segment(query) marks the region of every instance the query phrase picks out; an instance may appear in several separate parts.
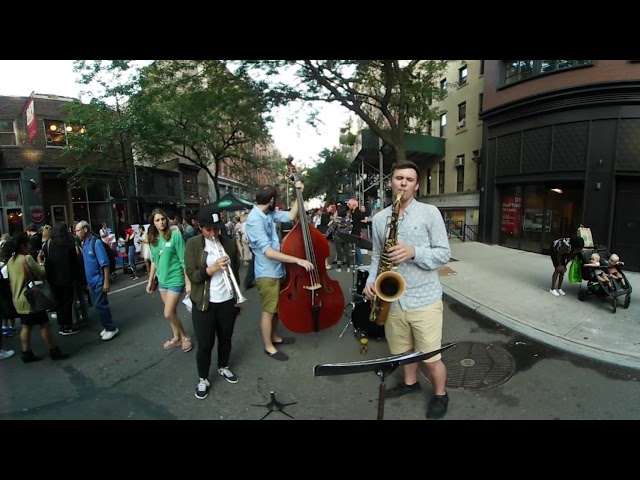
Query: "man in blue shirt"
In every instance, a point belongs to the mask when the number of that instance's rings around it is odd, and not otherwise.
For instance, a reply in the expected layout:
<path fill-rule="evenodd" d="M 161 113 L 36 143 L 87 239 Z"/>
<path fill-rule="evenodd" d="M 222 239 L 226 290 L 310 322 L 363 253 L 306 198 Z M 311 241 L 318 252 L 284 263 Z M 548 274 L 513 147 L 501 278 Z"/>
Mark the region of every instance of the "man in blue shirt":
<path fill-rule="evenodd" d="M 85 272 L 89 291 L 92 304 L 98 313 L 103 329 L 100 334 L 102 341 L 108 341 L 118 334 L 119 331 L 115 323 L 113 322 L 107 297 L 110 286 L 110 263 L 105 248 L 109 248 L 99 239 L 93 240 L 94 235 L 91 233 L 89 224 L 84 220 L 77 223 L 75 229 L 75 234 L 82 242 L 82 248 Z"/>
<path fill-rule="evenodd" d="M 258 187 L 256 194 L 256 205 L 249 213 L 246 224 L 246 232 L 254 257 L 254 265 L 256 284 L 260 294 L 262 310 L 260 325 L 262 338 L 265 348 L 265 353 L 272 358 L 282 361 L 288 360 L 288 356 L 276 349 L 275 345 L 290 344 L 294 342 L 294 338 L 283 338 L 277 335 L 276 329 L 278 321 L 277 315 L 281 282 L 285 275 L 285 270 L 282 263 L 294 263 L 309 271 L 313 269 L 313 264 L 305 259 L 298 258 L 280 252 L 280 241 L 276 231 L 275 223 L 292 222 L 298 215 L 298 206 L 295 201 L 290 211 L 275 211 L 277 190 L 272 184 Z M 297 181 L 294 186 L 300 190 L 304 189 L 302 182 Z"/>

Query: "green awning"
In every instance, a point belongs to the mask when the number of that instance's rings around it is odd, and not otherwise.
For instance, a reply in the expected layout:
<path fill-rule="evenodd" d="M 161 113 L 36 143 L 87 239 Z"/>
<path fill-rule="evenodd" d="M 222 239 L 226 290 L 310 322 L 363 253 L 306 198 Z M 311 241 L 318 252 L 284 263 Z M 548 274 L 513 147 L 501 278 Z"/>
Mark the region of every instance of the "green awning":
<path fill-rule="evenodd" d="M 434 137 L 429 135 L 405 133 L 405 141 L 406 155 L 407 159 L 412 161 L 419 165 L 424 162 L 434 158 L 443 158 L 445 154 L 445 139 L 440 137 Z M 360 150 L 356 152 L 353 162 L 354 169 L 363 161 L 375 169 L 379 169 L 379 138 L 371 129 L 366 129 L 361 132 Z M 389 172 L 388 171 L 395 160 L 395 153 L 389 148 L 382 147 L 383 156 L 383 164 L 385 172 Z"/>

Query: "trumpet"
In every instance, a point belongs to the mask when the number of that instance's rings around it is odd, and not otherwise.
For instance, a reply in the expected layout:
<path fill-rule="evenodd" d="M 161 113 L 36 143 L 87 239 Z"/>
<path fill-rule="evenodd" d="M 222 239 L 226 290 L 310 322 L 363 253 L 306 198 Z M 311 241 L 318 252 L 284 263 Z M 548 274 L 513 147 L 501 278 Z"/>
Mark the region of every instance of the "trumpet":
<path fill-rule="evenodd" d="M 224 268 L 222 272 L 225 285 L 230 294 L 235 295 L 236 299 L 236 305 L 243 303 L 248 299 L 243 296 L 233 272 L 230 266 Z M 220 257 L 224 256 L 228 256 L 222 246 L 216 238 L 215 243 L 219 253 Z"/>

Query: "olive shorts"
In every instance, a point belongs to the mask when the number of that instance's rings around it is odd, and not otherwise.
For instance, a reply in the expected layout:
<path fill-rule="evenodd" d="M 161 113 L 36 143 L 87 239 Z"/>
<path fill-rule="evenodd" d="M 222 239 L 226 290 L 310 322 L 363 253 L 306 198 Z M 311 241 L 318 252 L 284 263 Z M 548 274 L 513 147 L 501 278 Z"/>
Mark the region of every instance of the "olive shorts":
<path fill-rule="evenodd" d="M 256 279 L 256 285 L 260 295 L 262 311 L 267 313 L 276 314 L 278 311 L 278 306 L 282 280 L 281 278 L 274 278 L 263 277 Z"/>

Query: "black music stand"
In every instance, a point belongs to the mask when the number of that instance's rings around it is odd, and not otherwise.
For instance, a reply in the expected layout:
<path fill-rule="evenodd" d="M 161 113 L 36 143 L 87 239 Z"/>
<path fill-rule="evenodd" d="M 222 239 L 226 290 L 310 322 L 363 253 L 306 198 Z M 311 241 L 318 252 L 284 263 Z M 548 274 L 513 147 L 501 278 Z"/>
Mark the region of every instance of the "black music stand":
<path fill-rule="evenodd" d="M 341 375 L 374 371 L 381 381 L 379 389 L 378 406 L 378 413 L 377 420 L 383 420 L 384 413 L 385 391 L 386 388 L 385 383 L 387 377 L 396 370 L 399 366 L 409 364 L 428 359 L 440 353 L 449 348 L 453 347 L 457 343 L 453 342 L 431 352 L 416 352 L 369 360 L 347 363 L 327 364 L 315 365 L 313 371 L 315 376 Z"/>

